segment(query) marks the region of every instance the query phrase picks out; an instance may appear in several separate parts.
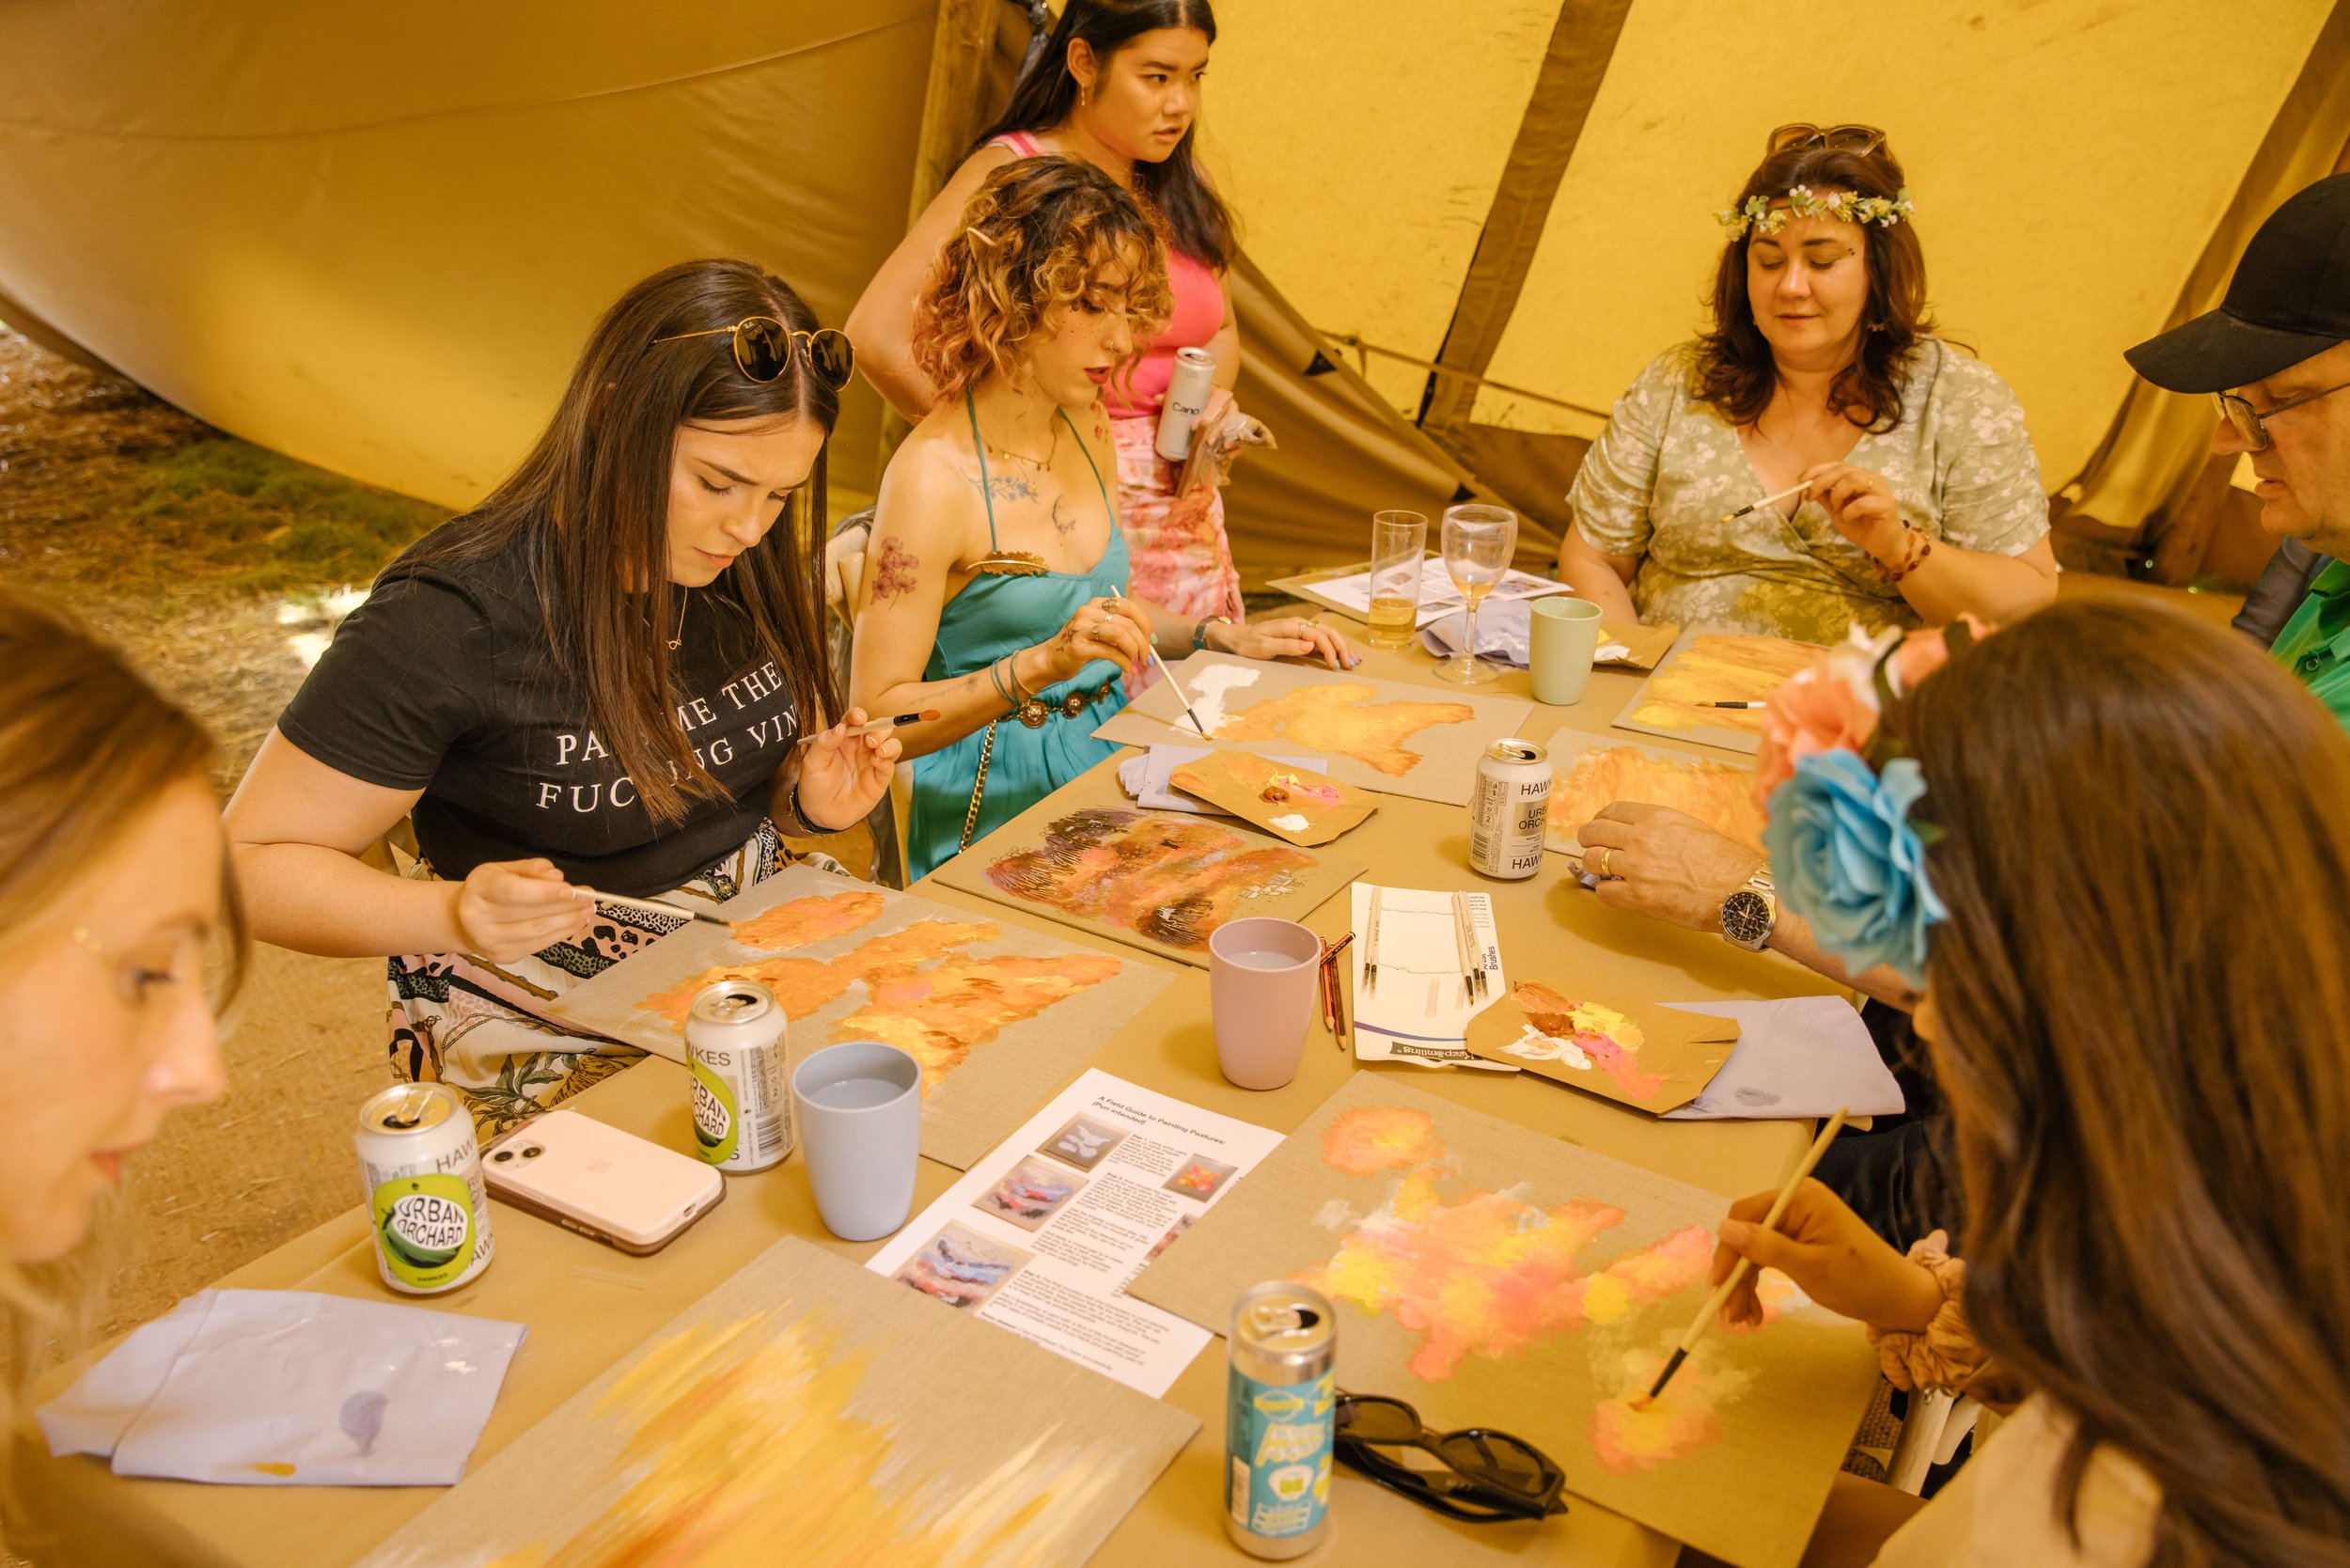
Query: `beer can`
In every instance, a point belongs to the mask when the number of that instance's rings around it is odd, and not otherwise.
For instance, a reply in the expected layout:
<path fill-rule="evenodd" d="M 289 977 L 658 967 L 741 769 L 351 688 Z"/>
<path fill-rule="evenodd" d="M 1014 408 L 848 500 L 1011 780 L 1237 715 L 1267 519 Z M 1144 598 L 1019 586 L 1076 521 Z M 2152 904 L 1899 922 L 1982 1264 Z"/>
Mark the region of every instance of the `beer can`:
<path fill-rule="evenodd" d="M 1155 440 L 1156 454 L 1171 463 L 1181 463 L 1189 457 L 1195 423 L 1205 409 L 1212 392 L 1215 361 L 1208 350 L 1187 346 L 1177 352 L 1169 384 L 1164 400 Z"/>
<path fill-rule="evenodd" d="M 712 1165 L 732 1174 L 758 1171 L 777 1164 L 793 1146 L 786 1045 L 786 1014 L 766 986 L 743 979 L 712 983 L 695 996 L 683 1028 L 692 1084 L 692 1113 L 697 1153 Z"/>
<path fill-rule="evenodd" d="M 1335 1438 L 1335 1320 L 1327 1298 L 1308 1287 L 1275 1280 L 1247 1289 L 1237 1301 L 1229 1338 L 1227 1528 L 1234 1543 L 1250 1555 L 1274 1560 L 1296 1558 L 1315 1548 L 1328 1532 L 1326 1513 Z"/>
<path fill-rule="evenodd" d="M 492 1262 L 494 1244 L 478 1140 L 470 1114 L 457 1091 L 438 1083 L 400 1084 L 373 1095 L 361 1109 L 355 1143 L 381 1276 L 390 1289 L 408 1294 L 436 1294 L 468 1283 Z"/>
<path fill-rule="evenodd" d="M 1545 820 L 1554 770 L 1543 746 L 1516 737 L 1493 742 L 1480 761 L 1471 806 L 1470 867 L 1479 873 L 1497 879 L 1519 880 L 1534 875 L 1542 866 Z"/>

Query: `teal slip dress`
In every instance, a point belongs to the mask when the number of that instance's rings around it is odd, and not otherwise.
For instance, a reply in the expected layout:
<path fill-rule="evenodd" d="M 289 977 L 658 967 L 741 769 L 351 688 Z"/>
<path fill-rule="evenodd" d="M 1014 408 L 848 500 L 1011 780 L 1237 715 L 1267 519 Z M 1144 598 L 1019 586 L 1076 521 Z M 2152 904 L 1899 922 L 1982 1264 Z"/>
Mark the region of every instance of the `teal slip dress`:
<path fill-rule="evenodd" d="M 909 876 L 919 878 L 959 852 L 984 749 L 988 754 L 987 774 L 968 841 L 973 843 L 1119 750 L 1116 744 L 1093 738 L 1091 732 L 1127 703 L 1117 666 L 1097 659 L 1072 678 L 1036 694 L 1050 711 L 1041 727 L 1029 728 L 1015 713 L 914 761 L 908 851 Z M 1130 577 L 1129 551 L 1099 468 L 1079 437 L 1111 520 L 1110 539 L 1093 568 L 1083 573 L 1045 572 L 979 575 L 945 604 L 923 680 L 937 682 L 985 670 L 997 660 L 1054 636 L 1079 606 L 1091 598 L 1120 595 Z M 984 450 L 971 400 L 966 392 L 993 550 L 998 550 Z M 1073 716 L 1062 709 L 1072 695 L 1087 698 Z"/>

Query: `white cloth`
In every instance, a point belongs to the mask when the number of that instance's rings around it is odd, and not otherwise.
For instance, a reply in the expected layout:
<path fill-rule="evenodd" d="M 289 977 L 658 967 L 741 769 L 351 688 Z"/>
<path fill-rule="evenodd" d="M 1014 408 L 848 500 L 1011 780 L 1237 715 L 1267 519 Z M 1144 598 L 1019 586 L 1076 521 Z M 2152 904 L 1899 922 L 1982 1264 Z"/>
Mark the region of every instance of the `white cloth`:
<path fill-rule="evenodd" d="M 2161 1498 L 2160 1487 L 2138 1464 L 2107 1444 L 2092 1451 L 2077 1494 L 2078 1547 L 2068 1537 L 2055 1492 L 2073 1431 L 2072 1418 L 2043 1396 L 2035 1395 L 2025 1403 L 1941 1492 L 1887 1542 L 1874 1561 L 1878 1568 L 2141 1568 L 2151 1556 Z"/>
<path fill-rule="evenodd" d="M 202 1292 L 133 1335 L 37 1414 L 53 1453 L 111 1456 L 114 1473 L 236 1484 L 447 1485 L 461 1480 L 525 1326 L 401 1305 L 309 1293 L 230 1290 Z"/>

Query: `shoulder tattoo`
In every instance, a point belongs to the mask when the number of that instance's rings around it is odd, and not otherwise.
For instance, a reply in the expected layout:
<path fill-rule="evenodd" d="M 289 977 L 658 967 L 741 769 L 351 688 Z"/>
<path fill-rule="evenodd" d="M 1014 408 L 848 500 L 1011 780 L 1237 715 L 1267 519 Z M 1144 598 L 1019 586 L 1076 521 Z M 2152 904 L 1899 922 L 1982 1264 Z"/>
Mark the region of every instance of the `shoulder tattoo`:
<path fill-rule="evenodd" d="M 884 538 L 878 548 L 871 590 L 875 603 L 885 603 L 911 592 L 916 585 L 919 558 L 895 536 Z"/>

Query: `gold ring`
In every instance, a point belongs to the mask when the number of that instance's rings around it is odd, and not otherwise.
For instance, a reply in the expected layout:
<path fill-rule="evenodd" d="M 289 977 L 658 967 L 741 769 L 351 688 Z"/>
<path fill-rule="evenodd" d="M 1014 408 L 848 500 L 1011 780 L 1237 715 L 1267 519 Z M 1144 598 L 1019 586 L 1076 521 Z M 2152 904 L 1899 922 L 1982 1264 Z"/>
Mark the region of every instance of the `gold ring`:
<path fill-rule="evenodd" d="M 1608 868 L 1612 846 L 1601 846 L 1595 873 L 1603 880 L 1612 879 Z"/>

